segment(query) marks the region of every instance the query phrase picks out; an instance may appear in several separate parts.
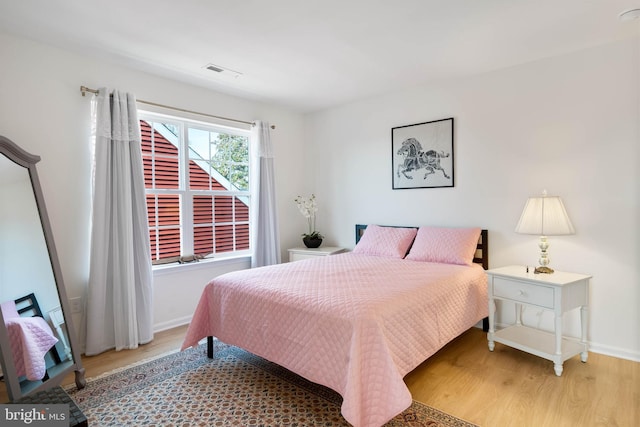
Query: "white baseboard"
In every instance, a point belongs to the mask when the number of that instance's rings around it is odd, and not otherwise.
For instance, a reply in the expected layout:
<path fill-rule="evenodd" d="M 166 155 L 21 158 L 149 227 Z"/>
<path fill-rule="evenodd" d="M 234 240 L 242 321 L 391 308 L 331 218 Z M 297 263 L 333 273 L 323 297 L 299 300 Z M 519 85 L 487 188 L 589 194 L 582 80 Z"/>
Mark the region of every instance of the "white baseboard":
<path fill-rule="evenodd" d="M 190 323 L 192 319 L 192 315 L 188 315 L 190 316 L 185 316 L 180 318 L 172 319 L 172 320 L 155 324 L 153 329 L 154 333 L 160 332 L 166 330 L 185 325 Z"/>
<path fill-rule="evenodd" d="M 637 362 L 640 362 L 640 352 L 634 352 L 626 349 L 615 347 L 603 345 L 595 343 L 589 343 L 589 351 L 596 353 Z"/>

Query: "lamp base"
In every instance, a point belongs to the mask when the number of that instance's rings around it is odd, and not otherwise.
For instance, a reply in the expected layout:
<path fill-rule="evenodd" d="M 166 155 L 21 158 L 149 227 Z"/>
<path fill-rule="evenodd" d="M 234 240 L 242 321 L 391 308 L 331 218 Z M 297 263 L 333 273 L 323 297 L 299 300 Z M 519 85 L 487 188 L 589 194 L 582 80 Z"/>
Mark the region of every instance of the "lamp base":
<path fill-rule="evenodd" d="M 554 273 L 554 270 L 552 268 L 545 266 L 542 266 L 535 268 L 534 273 L 537 274 L 541 274 L 539 273 L 546 274 L 550 274 Z"/>

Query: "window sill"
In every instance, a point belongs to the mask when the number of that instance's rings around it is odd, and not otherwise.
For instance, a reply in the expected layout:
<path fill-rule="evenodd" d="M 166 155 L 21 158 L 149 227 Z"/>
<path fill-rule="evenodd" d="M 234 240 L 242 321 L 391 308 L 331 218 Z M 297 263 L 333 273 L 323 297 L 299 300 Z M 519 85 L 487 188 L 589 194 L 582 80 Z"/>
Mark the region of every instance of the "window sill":
<path fill-rule="evenodd" d="M 240 255 L 236 256 L 220 258 L 213 258 L 205 259 L 195 262 L 181 264 L 177 263 L 158 265 L 152 267 L 154 277 L 169 274 L 174 274 L 180 272 L 211 268 L 236 264 L 240 264 L 251 263 L 251 255 Z"/>

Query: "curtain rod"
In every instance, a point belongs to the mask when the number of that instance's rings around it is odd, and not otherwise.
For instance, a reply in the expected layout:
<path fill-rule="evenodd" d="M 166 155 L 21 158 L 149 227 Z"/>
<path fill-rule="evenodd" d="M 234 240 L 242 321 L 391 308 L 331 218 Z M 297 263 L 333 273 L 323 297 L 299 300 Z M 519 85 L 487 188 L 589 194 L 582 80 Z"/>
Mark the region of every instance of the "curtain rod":
<path fill-rule="evenodd" d="M 254 126 L 256 122 L 252 122 L 213 115 L 199 112 L 166 105 L 139 99 L 136 99 L 136 102 L 148 105 L 169 109 L 187 113 L 189 113 L 228 121 L 246 124 Z M 87 92 L 97 95 L 99 92 L 99 90 L 89 88 L 85 86 L 81 86 L 80 89 L 82 96 L 85 96 Z M 275 129 L 275 125 L 271 125 L 270 128 Z"/>

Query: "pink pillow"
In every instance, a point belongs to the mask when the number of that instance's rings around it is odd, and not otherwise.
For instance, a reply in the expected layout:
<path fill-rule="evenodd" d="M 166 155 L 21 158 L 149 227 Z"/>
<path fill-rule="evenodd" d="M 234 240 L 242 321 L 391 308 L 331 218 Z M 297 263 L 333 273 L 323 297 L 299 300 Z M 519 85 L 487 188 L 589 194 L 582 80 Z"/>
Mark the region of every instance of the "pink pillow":
<path fill-rule="evenodd" d="M 450 228 L 428 227 L 420 227 L 418 231 L 410 252 L 405 259 L 416 261 L 421 261 L 454 264 L 471 265 L 475 254 L 481 230 L 480 228 Z"/>
<path fill-rule="evenodd" d="M 376 225 L 369 225 L 354 249 L 353 253 L 396 258 L 404 258 L 415 237 L 417 232 L 417 228 L 384 227 Z"/>

